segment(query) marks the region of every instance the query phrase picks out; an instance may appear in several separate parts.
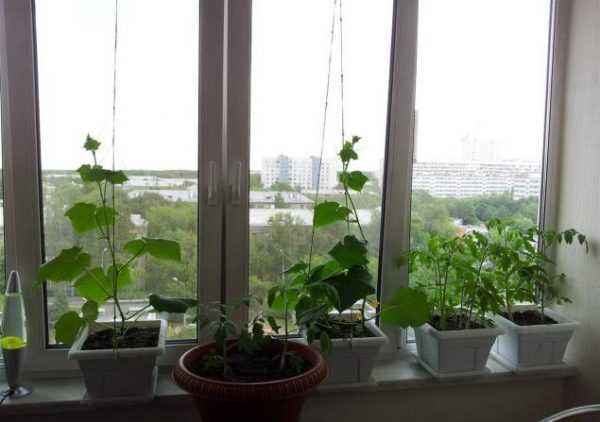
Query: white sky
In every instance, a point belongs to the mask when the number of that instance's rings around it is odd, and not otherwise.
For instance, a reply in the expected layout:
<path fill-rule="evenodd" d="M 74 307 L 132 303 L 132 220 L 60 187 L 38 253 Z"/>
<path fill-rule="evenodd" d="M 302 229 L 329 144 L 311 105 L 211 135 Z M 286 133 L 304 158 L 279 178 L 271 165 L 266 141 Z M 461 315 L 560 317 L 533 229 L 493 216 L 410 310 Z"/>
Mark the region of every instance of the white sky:
<path fill-rule="evenodd" d="M 541 155 L 545 85 L 549 0 L 421 0 L 417 89 L 419 161 L 458 161 L 459 140 L 467 135 L 484 140 L 495 140 L 501 147 L 501 159 L 538 160 Z M 197 169 L 197 128 L 198 0 L 120 0 L 118 74 L 117 167 L 125 169 Z M 283 154 L 301 157 L 319 154 L 331 16 L 331 0 L 254 0 L 253 30 L 251 168 L 259 170 L 262 157 Z M 44 169 L 74 169 L 86 158 L 79 148 L 87 132 L 109 144 L 111 131 L 114 1 L 102 0 L 36 0 L 39 62 L 42 163 Z M 378 170 L 382 158 L 386 123 L 392 0 L 344 0 L 344 50 L 346 135 L 358 134 L 366 140 L 360 150 L 362 169 Z M 339 44 L 336 38 L 325 156 L 333 158 L 340 145 Z M 111 152 L 105 149 L 106 163 Z"/>

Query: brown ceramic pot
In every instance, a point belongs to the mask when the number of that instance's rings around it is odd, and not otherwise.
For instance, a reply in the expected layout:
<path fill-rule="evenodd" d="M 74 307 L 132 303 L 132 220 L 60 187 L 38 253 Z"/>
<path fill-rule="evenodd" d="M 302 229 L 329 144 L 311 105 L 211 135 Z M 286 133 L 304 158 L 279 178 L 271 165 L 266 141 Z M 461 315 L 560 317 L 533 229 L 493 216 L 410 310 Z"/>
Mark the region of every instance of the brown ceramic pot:
<path fill-rule="evenodd" d="M 297 422 L 307 395 L 311 391 L 324 380 L 327 374 L 327 367 L 324 359 L 318 352 L 307 346 L 291 341 L 288 345 L 289 350 L 296 353 L 312 364 L 311 368 L 303 374 L 291 378 L 267 382 L 247 383 L 226 382 L 198 376 L 187 369 L 192 362 L 196 362 L 208 353 L 215 350 L 215 344 L 200 345 L 186 352 L 179 360 L 172 374 L 174 382 L 193 396 L 201 417 L 202 422 L 232 422 L 236 421 L 253 422 Z"/>

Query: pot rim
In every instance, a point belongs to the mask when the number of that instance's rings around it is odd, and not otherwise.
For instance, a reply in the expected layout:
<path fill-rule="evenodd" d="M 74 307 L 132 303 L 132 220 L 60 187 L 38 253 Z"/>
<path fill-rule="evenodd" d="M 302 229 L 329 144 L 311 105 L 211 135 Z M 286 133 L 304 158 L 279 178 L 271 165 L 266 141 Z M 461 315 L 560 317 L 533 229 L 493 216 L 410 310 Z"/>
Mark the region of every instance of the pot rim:
<path fill-rule="evenodd" d="M 499 326 L 484 328 L 474 328 L 459 330 L 452 330 L 440 331 L 428 323 L 426 323 L 414 329 L 421 330 L 427 333 L 431 333 L 435 337 L 443 339 L 453 339 L 476 338 L 496 337 L 496 336 L 504 334 L 504 330 Z"/>
<path fill-rule="evenodd" d="M 555 320 L 556 324 L 519 325 L 501 315 L 497 314 L 493 317 L 497 324 L 501 325 L 507 330 L 508 330 L 520 333 L 548 333 L 573 331 L 581 324 L 577 321 L 569 318 L 556 311 L 547 308 L 543 310 L 545 315 Z M 535 310 L 540 311 L 540 308 L 536 305 L 521 304 L 523 305 L 515 305 L 512 310 Z"/>
<path fill-rule="evenodd" d="M 116 355 L 119 358 L 143 357 L 158 356 L 165 354 L 165 349 L 167 330 L 167 321 L 160 319 L 155 320 L 133 321 L 127 321 L 126 324 L 141 326 L 152 326 L 159 325 L 159 333 L 158 342 L 155 347 L 129 348 L 121 348 L 116 350 L 112 349 L 82 350 L 83 345 L 89 334 L 89 324 L 84 328 L 80 335 L 70 348 L 68 354 L 68 360 L 75 360 L 108 359 L 114 359 Z"/>
<path fill-rule="evenodd" d="M 208 342 L 196 346 L 182 354 L 178 361 L 176 368 L 183 371 L 188 375 L 200 381 L 212 384 L 216 384 L 226 386 L 239 386 L 241 385 L 250 387 L 261 386 L 268 386 L 287 383 L 305 377 L 311 373 L 315 373 L 319 371 L 320 364 L 325 365 L 324 359 L 321 354 L 308 346 L 297 342 L 289 342 L 288 345 L 295 344 L 301 348 L 305 348 L 315 355 L 317 356 L 317 362 L 308 370 L 302 373 L 289 378 L 285 378 L 276 380 L 259 382 L 242 382 L 224 381 L 201 376 L 193 373 L 184 365 L 184 361 L 188 355 L 200 348 L 208 347 L 214 345 L 216 342 Z M 230 340 L 227 342 L 234 342 L 238 340 Z"/>

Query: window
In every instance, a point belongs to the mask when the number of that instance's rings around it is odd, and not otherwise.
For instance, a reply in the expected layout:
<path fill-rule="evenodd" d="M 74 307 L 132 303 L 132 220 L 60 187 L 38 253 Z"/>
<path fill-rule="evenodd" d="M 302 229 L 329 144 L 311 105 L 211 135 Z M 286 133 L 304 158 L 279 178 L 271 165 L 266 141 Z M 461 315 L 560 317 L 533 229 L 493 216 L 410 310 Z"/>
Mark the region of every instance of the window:
<path fill-rule="evenodd" d="M 508 219 L 521 226 L 528 227 L 537 223 L 541 188 L 545 117 L 550 1 L 527 2 L 486 0 L 482 1 L 463 0 L 448 2 L 421 0 L 419 4 L 419 17 L 415 125 L 415 143 L 412 185 L 412 209 L 411 246 L 419 246 L 433 233 L 449 235 L 484 229 L 485 222 L 492 218 Z"/>
<path fill-rule="evenodd" d="M 104 243 L 92 233 L 79 236 L 73 233 L 64 211 L 80 200 L 98 201 L 96 190 L 82 184 L 76 170 L 82 163 L 90 163 L 89 154 L 81 148 L 88 133 L 102 142 L 99 158 L 103 166 L 125 170 L 130 180 L 116 191 L 116 204 L 121 216 L 116 235 L 121 246 L 128 240 L 140 236 L 168 238 L 180 242 L 183 253 L 181 265 L 143 258 L 134 270 L 134 282 L 125 289 L 121 302 L 125 312 L 135 312 L 145 304 L 150 293 L 181 297 L 196 297 L 197 273 L 198 129 L 198 1 L 187 0 L 165 7 L 165 1 L 130 0 L 121 2 L 96 1 L 92 2 L 36 0 L 36 15 L 43 209 L 44 213 L 44 243 L 46 259 L 53 257 L 63 248 L 78 244 L 96 256 L 108 258 Z M 52 326 L 57 317 L 75 305 L 79 309 L 81 301 L 76 292 L 61 284 L 48 284 L 47 303 L 50 343 L 53 343 Z M 168 314 L 170 339 L 196 338 L 196 328 L 190 318 Z M 110 302 L 100 307 L 100 319 L 112 320 L 114 309 Z M 115 114 L 113 122 L 113 86 L 115 82 Z M 163 24 L 169 31 L 156 31 Z M 157 318 L 153 313 L 147 313 L 146 318 Z M 115 44 L 115 18 L 118 37 Z"/>
<path fill-rule="evenodd" d="M 284 1 L 254 0 L 252 13 L 251 124 L 250 159 L 249 257 L 250 291 L 253 297 L 265 299 L 268 288 L 278 282 L 284 270 L 300 259 L 307 260 L 311 235 L 312 211 L 315 201 L 340 200 L 344 197 L 338 179 L 342 124 L 347 140 L 354 134 L 362 137 L 359 150 L 360 159 L 351 170 L 361 170 L 370 176 L 370 183 L 354 198 L 370 248 L 372 274 L 378 273 L 382 196 L 382 170 L 385 152 L 389 73 L 389 53 L 392 33 L 393 1 L 365 2 L 361 0 L 346 0 L 343 4 L 318 0 Z M 323 261 L 327 253 L 344 234 L 346 227 L 341 224 L 316 231 L 314 261 Z M 324 140 L 322 137 L 324 106 L 329 76 L 329 88 Z M 340 80 L 342 60 L 344 81 L 343 92 Z M 328 74 L 328 59 L 331 53 L 331 70 Z M 321 161 L 321 141 L 325 144 Z M 309 20 L 311 30 L 305 30 Z"/>
<path fill-rule="evenodd" d="M 407 272 L 395 264 L 399 254 L 435 233 L 452 234 L 479 228 L 491 217 L 511 218 L 521 225 L 537 223 L 541 199 L 546 118 L 547 73 L 551 0 L 529 2 L 500 0 L 406 1 L 322 0 L 255 0 L 251 2 L 135 0 L 60 1 L 38 0 L 31 2 L 5 2 L 0 17 L 0 74 L 3 82 L 4 138 L 6 160 L 6 242 L 11 252 L 7 266 L 20 269 L 26 288 L 33 292 L 29 300 L 32 360 L 36 370 L 69 368 L 64 351 L 54 347 L 52 327 L 58 313 L 79 303 L 77 292 L 56 284 L 43 289 L 32 289 L 40 263 L 74 242 L 102 255 L 103 246 L 92 236 L 75 236 L 63 214 L 74 201 L 94 198 L 93 193 L 79 182 L 74 170 L 88 160 L 81 146 L 88 133 L 102 142 L 101 163 L 127 171 L 131 180 L 115 193 L 123 218 L 117 232 L 121 238 L 144 235 L 171 238 L 181 242 L 185 260 L 180 266 L 145 260 L 136 269 L 136 282 L 125 291 L 128 310 L 135 310 L 150 292 L 231 302 L 248 293 L 264 301 L 267 290 L 293 261 L 306 257 L 318 179 L 320 200 L 339 199 L 337 152 L 341 144 L 342 112 L 341 69 L 344 75 L 344 133 L 362 136 L 356 168 L 370 175 L 370 183 L 355 199 L 369 239 L 372 272 L 382 300 L 397 287 L 408 284 Z M 198 330 L 190 316 L 150 315 L 170 319 L 169 339 L 193 341 L 171 342 L 165 362 L 171 362 L 197 338 Z M 321 260 L 345 228 L 336 226 L 318 232 L 315 254 Z M 102 317 L 111 319 L 112 306 L 105 305 Z M 324 109 L 329 76 L 328 109 Z"/>

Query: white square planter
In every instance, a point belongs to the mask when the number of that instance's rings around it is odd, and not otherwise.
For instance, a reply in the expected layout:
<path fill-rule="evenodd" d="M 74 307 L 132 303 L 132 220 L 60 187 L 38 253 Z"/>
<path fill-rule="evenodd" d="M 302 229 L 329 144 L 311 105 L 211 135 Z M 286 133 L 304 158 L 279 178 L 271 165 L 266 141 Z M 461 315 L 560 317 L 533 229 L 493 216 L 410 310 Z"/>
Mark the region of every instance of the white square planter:
<path fill-rule="evenodd" d="M 492 351 L 494 357 L 514 371 L 519 372 L 555 368 L 564 366 L 563 360 L 566 348 L 579 323 L 564 317 L 558 313 L 545 308 L 544 313 L 558 323 L 554 324 L 546 324 L 523 326 L 518 325 L 503 316 L 497 315 L 493 317 L 496 322 L 506 333 L 497 339 Z M 523 305 L 515 307 L 515 311 L 519 311 L 537 308 L 533 306 Z"/>
<path fill-rule="evenodd" d="M 87 391 L 87 399 L 95 401 L 136 400 L 148 400 L 153 397 L 156 385 L 157 373 L 156 358 L 164 354 L 167 330 L 167 322 L 163 320 L 153 320 L 151 321 L 140 321 L 126 324 L 141 327 L 160 327 L 158 343 L 156 347 L 146 348 L 122 348 L 115 351 L 111 349 L 97 350 L 81 350 L 89 333 L 89 327 L 85 328 L 78 340 L 73 344 L 68 354 L 69 360 L 77 360 L 82 373 Z"/>
<path fill-rule="evenodd" d="M 476 329 L 439 331 L 427 323 L 415 329 L 418 358 L 422 366 L 437 378 L 478 375 L 487 372 L 486 365 L 491 348 L 497 336 L 503 333 L 499 327 Z"/>
<path fill-rule="evenodd" d="M 366 327 L 376 336 L 372 337 L 345 339 L 332 339 L 332 345 L 330 353 L 326 357 L 329 373 L 323 384 L 336 384 L 365 383 L 369 381 L 376 359 L 381 347 L 388 342 L 388 337 L 379 327 L 372 322 L 367 322 Z M 317 341 L 312 344 L 313 348 L 320 350 L 320 343 Z"/>

